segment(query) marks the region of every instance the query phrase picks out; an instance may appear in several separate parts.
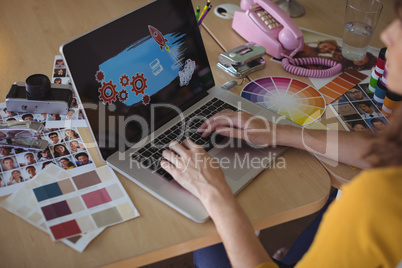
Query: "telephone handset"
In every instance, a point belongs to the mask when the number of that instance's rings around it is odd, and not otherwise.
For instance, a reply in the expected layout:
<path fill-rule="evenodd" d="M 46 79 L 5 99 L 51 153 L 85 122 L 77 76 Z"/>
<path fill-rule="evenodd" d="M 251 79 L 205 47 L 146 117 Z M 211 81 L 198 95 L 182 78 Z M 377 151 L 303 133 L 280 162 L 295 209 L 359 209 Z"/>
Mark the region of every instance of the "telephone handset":
<path fill-rule="evenodd" d="M 236 11 L 234 15 L 232 27 L 236 31 L 245 39 L 256 43 L 265 47 L 269 55 L 281 59 L 286 55 L 303 50 L 304 40 L 303 35 L 301 31 L 287 14 L 274 3 L 268 0 L 241 0 L 241 9 L 246 12 Z"/>
<path fill-rule="evenodd" d="M 265 47 L 267 54 L 279 59 L 283 58 L 282 63 L 283 68 L 288 72 L 303 76 L 314 77 L 326 77 L 334 75 L 341 71 L 342 66 L 334 61 L 317 57 L 313 58 L 292 58 L 296 53 L 303 50 L 304 44 L 304 39 L 301 31 L 287 14 L 278 6 L 269 0 L 241 0 L 240 8 L 245 12 L 235 10 L 233 19 L 232 28 L 249 42 L 253 42 Z M 324 65 L 331 68 L 322 70 L 310 70 L 300 67 L 300 65 Z"/>

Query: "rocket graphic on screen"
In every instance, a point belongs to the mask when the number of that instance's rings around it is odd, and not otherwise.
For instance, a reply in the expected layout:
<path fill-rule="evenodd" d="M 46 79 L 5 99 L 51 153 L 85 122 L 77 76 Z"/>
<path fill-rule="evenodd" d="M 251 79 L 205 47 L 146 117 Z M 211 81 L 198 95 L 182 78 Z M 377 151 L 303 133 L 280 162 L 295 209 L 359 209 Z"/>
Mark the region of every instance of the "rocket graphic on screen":
<path fill-rule="evenodd" d="M 127 106 L 138 104 L 149 105 L 154 95 L 176 79 L 180 79 L 180 86 L 188 85 L 196 67 L 196 63 L 190 59 L 183 57 L 184 50 L 186 52 L 185 34 L 178 32 L 162 34 L 155 26 L 148 25 L 148 31 L 146 35 L 140 38 L 116 55 L 103 62 L 99 65 L 94 78 L 100 85 L 98 88 L 98 98 L 104 104 L 111 104 L 115 102 L 120 102 Z M 171 42 L 171 48 L 166 44 Z"/>
<path fill-rule="evenodd" d="M 159 30 L 154 27 L 150 25 L 148 25 L 148 28 L 152 37 L 155 41 L 156 42 L 160 45 L 160 48 L 163 52 L 163 47 L 168 51 L 170 52 L 170 49 L 168 45 L 165 44 L 169 41 L 162 35 L 162 34 Z"/>

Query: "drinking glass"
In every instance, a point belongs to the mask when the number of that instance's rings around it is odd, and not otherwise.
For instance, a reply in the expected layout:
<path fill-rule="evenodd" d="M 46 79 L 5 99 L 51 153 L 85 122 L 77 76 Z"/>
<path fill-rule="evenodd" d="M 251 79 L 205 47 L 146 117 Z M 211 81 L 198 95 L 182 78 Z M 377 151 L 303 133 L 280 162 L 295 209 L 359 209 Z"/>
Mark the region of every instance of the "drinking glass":
<path fill-rule="evenodd" d="M 371 39 L 383 7 L 383 4 L 378 0 L 347 0 L 345 22 L 342 47 L 342 54 L 344 58 L 354 61 L 360 61 L 364 59 Z"/>

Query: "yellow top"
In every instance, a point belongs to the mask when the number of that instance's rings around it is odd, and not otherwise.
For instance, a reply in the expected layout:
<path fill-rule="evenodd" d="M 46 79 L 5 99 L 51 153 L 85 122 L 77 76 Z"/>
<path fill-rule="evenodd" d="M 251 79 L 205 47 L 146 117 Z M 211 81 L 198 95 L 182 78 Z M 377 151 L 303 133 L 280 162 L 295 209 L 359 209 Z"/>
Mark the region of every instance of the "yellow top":
<path fill-rule="evenodd" d="M 266 262 L 268 263 L 263 263 L 257 266 L 256 268 L 277 268 L 279 267 L 275 264 L 277 263 L 271 262 Z"/>
<path fill-rule="evenodd" d="M 402 167 L 392 167 L 388 168 L 376 169 L 361 172 L 353 181 L 342 188 L 343 194 L 340 199 L 333 204 L 324 215 L 323 220 L 311 247 L 296 267 L 384 267 L 396 267 L 402 258 Z"/>
<path fill-rule="evenodd" d="M 362 171 L 352 182 L 342 187 L 343 193 L 340 199 L 333 203 L 325 214 L 316 236 L 309 250 L 296 266 L 298 268 L 309 267 L 369 267 L 378 268 L 395 267 L 402 261 L 402 167 L 392 167 Z M 264 263 L 257 267 L 262 268 L 278 267 L 273 263 Z"/>

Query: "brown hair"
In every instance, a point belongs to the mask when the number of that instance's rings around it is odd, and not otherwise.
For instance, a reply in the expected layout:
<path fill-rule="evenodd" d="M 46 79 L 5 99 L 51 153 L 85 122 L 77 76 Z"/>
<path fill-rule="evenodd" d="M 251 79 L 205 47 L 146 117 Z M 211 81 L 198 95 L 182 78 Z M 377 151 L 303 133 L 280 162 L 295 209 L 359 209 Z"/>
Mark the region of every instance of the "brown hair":
<path fill-rule="evenodd" d="M 396 0 L 394 1 L 394 5 L 395 13 L 397 18 L 402 19 L 402 1 L 400 0 Z"/>
<path fill-rule="evenodd" d="M 397 109 L 393 111 L 392 116 L 390 120 L 390 124 L 388 125 L 383 133 L 376 135 L 369 147 L 363 152 L 362 157 L 365 160 L 373 167 L 380 167 L 395 166 L 402 165 L 402 103 Z"/>
<path fill-rule="evenodd" d="M 318 42 L 317 47 L 322 44 L 325 43 L 331 44 L 332 45 L 336 47 L 337 48 L 339 48 L 339 46 L 336 40 L 325 40 Z"/>

